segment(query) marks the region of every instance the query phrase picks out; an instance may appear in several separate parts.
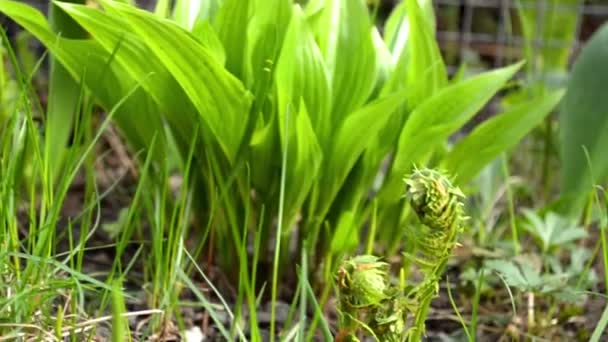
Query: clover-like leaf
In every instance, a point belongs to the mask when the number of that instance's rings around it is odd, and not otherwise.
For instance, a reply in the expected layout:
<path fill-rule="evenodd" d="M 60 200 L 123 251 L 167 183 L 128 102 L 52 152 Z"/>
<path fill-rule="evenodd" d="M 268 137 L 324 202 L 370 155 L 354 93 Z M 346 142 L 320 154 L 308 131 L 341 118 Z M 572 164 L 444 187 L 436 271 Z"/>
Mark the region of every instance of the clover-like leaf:
<path fill-rule="evenodd" d="M 525 210 L 524 213 L 528 221 L 523 227 L 534 236 L 540 242 L 543 253 L 548 252 L 551 248 L 560 246 L 577 240 L 587 236 L 587 232 L 581 227 L 577 226 L 575 222 L 568 218 L 564 217 L 550 211 L 543 220 L 536 212 L 529 210 Z"/>

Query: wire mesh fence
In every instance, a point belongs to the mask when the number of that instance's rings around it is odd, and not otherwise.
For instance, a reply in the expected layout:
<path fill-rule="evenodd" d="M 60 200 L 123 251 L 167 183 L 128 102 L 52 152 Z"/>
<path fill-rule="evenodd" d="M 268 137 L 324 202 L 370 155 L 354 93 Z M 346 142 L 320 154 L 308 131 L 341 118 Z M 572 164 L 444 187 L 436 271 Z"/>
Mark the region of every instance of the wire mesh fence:
<path fill-rule="evenodd" d="M 526 57 L 525 50 L 528 44 L 533 58 L 542 51 L 553 50 L 558 54 L 561 49 L 570 59 L 577 54 L 585 41 L 608 19 L 608 1 L 558 0 L 432 0 L 437 17 L 437 37 L 447 63 L 452 71 L 463 62 L 474 69 L 487 69 L 504 65 Z M 526 15 L 530 26 L 527 35 L 525 31 L 522 14 Z"/>
<path fill-rule="evenodd" d="M 567 57 L 575 57 L 582 45 L 602 23 L 608 21 L 608 0 L 430 0 L 433 4 L 437 19 L 437 38 L 450 71 L 455 71 L 460 64 L 465 62 L 470 70 L 483 70 L 505 65 L 531 56 L 525 56 L 526 43 L 539 52 L 544 49 L 567 50 Z M 548 22 L 556 22 L 556 19 L 563 19 L 564 23 L 560 29 L 570 30 L 571 34 L 558 38 L 550 38 L 543 36 L 543 29 Z M 520 15 L 522 10 L 528 14 L 534 27 L 534 37 L 526 37 L 523 31 Z M 48 8 L 49 0 L 22 0 L 44 11 Z M 402 0 L 379 0 L 387 12 Z M 149 9 L 153 8 L 156 0 L 135 0 L 138 5 Z M 17 28 L 0 14 L 0 21 L 3 27 L 9 26 L 9 32 Z"/>

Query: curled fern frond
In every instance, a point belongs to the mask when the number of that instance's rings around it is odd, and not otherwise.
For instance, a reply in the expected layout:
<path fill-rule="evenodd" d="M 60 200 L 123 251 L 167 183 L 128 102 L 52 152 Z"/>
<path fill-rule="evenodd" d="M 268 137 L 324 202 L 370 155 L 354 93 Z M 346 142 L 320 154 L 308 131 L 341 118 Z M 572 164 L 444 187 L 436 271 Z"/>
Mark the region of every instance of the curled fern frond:
<path fill-rule="evenodd" d="M 416 169 L 409 177 L 405 179 L 406 187 L 406 196 L 410 198 L 410 204 L 418 216 L 422 223 L 426 225 L 433 230 L 445 231 L 464 218 L 462 199 L 466 198 L 458 187 L 454 186 L 447 177 L 438 171 L 431 169 Z"/>
<path fill-rule="evenodd" d="M 424 334 L 425 328 L 424 324 L 431 301 L 438 293 L 438 283 L 446 263 L 457 241 L 458 234 L 463 230 L 463 224 L 466 219 L 464 212 L 464 205 L 462 201 L 465 197 L 459 188 L 453 185 L 447 177 L 438 171 L 430 169 L 415 169 L 413 173 L 405 179 L 406 188 L 405 192 L 413 209 L 424 226 L 410 231 L 411 240 L 416 243 L 415 254 L 405 254 L 415 262 L 425 276 L 424 280 L 408 292 L 408 300 L 416 306 L 413 323 L 407 330 L 408 340 L 419 341 Z"/>
<path fill-rule="evenodd" d="M 416 169 L 405 180 L 406 187 L 405 192 L 414 211 L 420 220 L 426 227 L 419 228 L 409 234 L 416 245 L 417 253 L 414 259 L 422 269 L 430 271 L 448 257 L 456 243 L 457 234 L 462 230 L 465 218 L 462 199 L 466 198 L 461 190 L 452 184 L 446 176 L 437 170 L 429 169 Z"/>

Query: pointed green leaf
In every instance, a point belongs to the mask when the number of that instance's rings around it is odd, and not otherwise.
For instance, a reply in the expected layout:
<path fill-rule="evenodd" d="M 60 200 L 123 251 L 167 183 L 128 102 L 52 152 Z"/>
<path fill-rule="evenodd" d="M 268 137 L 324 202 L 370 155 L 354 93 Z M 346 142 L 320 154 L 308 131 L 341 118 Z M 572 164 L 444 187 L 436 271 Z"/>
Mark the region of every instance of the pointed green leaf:
<path fill-rule="evenodd" d="M 441 90 L 434 96 L 424 102 L 414 110 L 408 119 L 400 135 L 397 149 L 389 177 L 383 185 L 382 200 L 395 203 L 401 197 L 401 179 L 415 164 L 423 161 L 442 143 L 453 133 L 459 129 L 479 111 L 521 67 L 522 62 L 514 65 L 481 74 L 477 76 L 446 87 Z"/>
<path fill-rule="evenodd" d="M 488 164 L 503 152 L 516 145 L 523 137 L 540 123 L 556 107 L 563 95 L 564 91 L 554 91 L 543 96 L 515 106 L 503 113 L 495 116 L 479 125 L 466 137 L 457 143 L 444 159 L 444 168 L 451 171 L 457 182 L 462 183 L 466 182 L 472 178 Z"/>
<path fill-rule="evenodd" d="M 386 124 L 397 108 L 405 101 L 404 93 L 397 93 L 385 98 L 377 100 L 359 109 L 347 117 L 334 134 L 333 145 L 325 157 L 325 161 L 320 180 L 321 188 L 320 200 L 322 204 L 321 211 L 327 210 L 332 203 L 351 170 L 363 152 L 368 147 L 370 137 L 377 135 Z"/>

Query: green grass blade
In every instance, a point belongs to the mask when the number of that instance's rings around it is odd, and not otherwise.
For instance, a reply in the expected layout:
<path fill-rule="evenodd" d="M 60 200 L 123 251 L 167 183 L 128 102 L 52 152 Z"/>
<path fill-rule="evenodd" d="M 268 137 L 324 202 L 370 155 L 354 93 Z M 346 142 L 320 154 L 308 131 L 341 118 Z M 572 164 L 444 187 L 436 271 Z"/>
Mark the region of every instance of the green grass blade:
<path fill-rule="evenodd" d="M 595 328 L 589 341 L 592 342 L 599 342 L 604 334 L 608 325 L 608 306 L 607 304 Z"/>
<path fill-rule="evenodd" d="M 278 219 L 275 237 L 275 245 L 273 263 L 271 291 L 271 306 L 270 329 L 270 341 L 273 342 L 275 340 L 276 318 L 276 306 L 278 286 L 279 270 L 281 251 L 281 246 L 283 225 L 285 198 L 286 176 L 288 162 L 287 158 L 289 157 L 288 152 L 289 151 L 288 140 L 287 140 L 283 149 L 281 175 L 279 204 L 278 213 Z M 289 132 L 290 107 L 286 111 L 285 126 L 285 132 Z"/>

